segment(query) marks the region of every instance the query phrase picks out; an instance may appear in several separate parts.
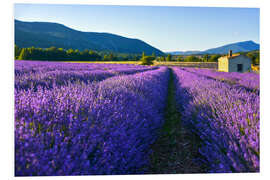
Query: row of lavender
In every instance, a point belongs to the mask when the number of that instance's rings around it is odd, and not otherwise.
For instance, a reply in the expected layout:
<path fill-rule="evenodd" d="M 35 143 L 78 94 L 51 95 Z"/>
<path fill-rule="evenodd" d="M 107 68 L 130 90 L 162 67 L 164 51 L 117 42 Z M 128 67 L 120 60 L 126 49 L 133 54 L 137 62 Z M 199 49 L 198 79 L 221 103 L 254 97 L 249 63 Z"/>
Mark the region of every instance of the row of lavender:
<path fill-rule="evenodd" d="M 166 100 L 169 73 L 167 68 L 158 68 L 160 69 L 147 71 L 131 75 L 118 76 L 112 77 L 100 82 L 87 84 L 83 82 L 64 85 L 51 88 L 23 89 L 15 88 L 15 176 L 36 175 L 78 175 L 101 174 L 124 174 L 143 173 L 144 168 L 148 163 L 149 148 L 150 144 L 154 142 L 157 136 L 157 131 L 163 123 L 163 113 Z"/>
<path fill-rule="evenodd" d="M 68 63 L 61 63 L 57 62 L 55 63 L 39 62 L 15 61 L 15 88 L 19 90 L 32 88 L 35 89 L 38 87 L 47 88 L 52 88 L 58 86 L 76 83 L 82 83 L 80 82 L 89 83 L 103 80 L 109 77 L 125 74 L 132 74 L 149 70 L 157 69 L 157 67 L 149 67 L 134 65 L 130 65 L 126 64 L 122 65 L 112 64 L 92 64 Z"/>
<path fill-rule="evenodd" d="M 195 133 L 199 135 L 202 140 L 203 144 L 200 149 L 200 153 L 205 156 L 210 166 L 211 172 L 259 172 L 259 131 L 260 127 L 259 122 L 259 94 L 240 88 L 235 87 L 223 82 L 214 80 L 183 69 L 177 68 L 173 68 L 176 77 L 175 82 L 177 90 L 176 97 L 180 107 L 184 123 Z"/>
<path fill-rule="evenodd" d="M 116 64 L 86 63 L 72 63 L 54 62 L 34 61 L 25 61 L 21 60 L 19 61 L 15 61 L 15 75 L 17 75 L 32 72 L 45 72 L 58 70 L 73 71 L 82 71 L 103 70 L 109 70 L 114 71 L 134 69 L 150 69 L 153 67 L 148 67 L 131 64 Z"/>
<path fill-rule="evenodd" d="M 203 69 L 190 68 L 186 68 L 187 71 L 193 72 L 199 75 L 201 75 L 226 82 L 230 84 L 234 84 L 239 85 L 254 91 L 259 91 L 260 78 L 259 74 L 251 72 L 247 73 L 243 73 L 233 72 L 229 73 L 225 72 L 221 72 L 213 70 Z"/>

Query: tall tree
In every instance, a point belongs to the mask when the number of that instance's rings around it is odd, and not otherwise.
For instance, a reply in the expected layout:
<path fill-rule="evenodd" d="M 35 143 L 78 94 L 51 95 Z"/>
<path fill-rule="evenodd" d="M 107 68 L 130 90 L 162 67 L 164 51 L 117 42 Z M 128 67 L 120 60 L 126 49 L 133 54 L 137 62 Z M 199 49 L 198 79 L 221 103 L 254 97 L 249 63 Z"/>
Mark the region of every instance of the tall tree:
<path fill-rule="evenodd" d="M 168 54 L 166 58 L 166 62 L 167 60 L 168 62 L 172 60 L 172 58 L 171 54 Z"/>
<path fill-rule="evenodd" d="M 14 46 L 15 49 L 14 50 L 15 56 L 14 54 L 15 59 L 19 59 L 17 58 L 19 57 L 21 52 L 21 48 L 19 48 L 15 43 L 15 48 Z"/>
<path fill-rule="evenodd" d="M 145 56 L 145 52 L 143 50 L 142 55 L 142 60 Z"/>
<path fill-rule="evenodd" d="M 260 64 L 260 54 L 259 52 L 254 62 L 254 64 Z"/>
<path fill-rule="evenodd" d="M 27 49 L 28 48 L 22 48 L 21 52 L 18 58 L 20 60 L 27 60 L 29 57 L 29 53 Z"/>
<path fill-rule="evenodd" d="M 141 60 L 141 64 L 144 65 L 152 65 L 153 63 L 154 58 L 151 56 L 144 56 Z"/>
<path fill-rule="evenodd" d="M 210 55 L 206 54 L 203 56 L 203 62 L 208 62 L 209 56 Z"/>

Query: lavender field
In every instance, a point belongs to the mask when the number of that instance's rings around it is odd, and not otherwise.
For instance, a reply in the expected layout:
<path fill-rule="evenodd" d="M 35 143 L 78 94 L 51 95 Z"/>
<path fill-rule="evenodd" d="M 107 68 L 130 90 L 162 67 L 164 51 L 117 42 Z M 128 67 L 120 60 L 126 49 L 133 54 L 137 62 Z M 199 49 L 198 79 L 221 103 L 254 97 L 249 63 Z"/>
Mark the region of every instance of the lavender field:
<path fill-rule="evenodd" d="M 163 149 L 153 148 L 153 144 L 157 143 L 162 136 L 161 131 L 169 120 L 168 116 L 172 116 L 180 121 L 181 127 L 198 138 L 195 143 L 198 156 L 194 157 L 190 156 L 189 161 L 199 166 L 207 167 L 195 172 L 207 173 L 250 172 L 260 172 L 260 144 L 259 140 L 260 130 L 260 101 L 259 74 L 251 73 L 226 73 L 203 69 L 172 67 L 174 68 L 125 64 L 65 63 L 56 62 L 15 61 L 15 176 L 86 175 L 137 174 L 162 173 L 158 171 L 153 171 L 150 167 L 160 166 L 160 162 L 153 161 L 153 154 Z M 168 106 L 169 101 L 175 101 L 174 107 L 179 116 L 169 113 Z M 181 128 L 165 131 L 171 134 L 181 132 Z M 172 146 L 176 147 L 179 142 L 167 142 Z M 175 148 L 178 152 L 190 150 L 183 148 Z M 186 161 L 176 163 L 185 166 Z M 186 172 L 179 169 L 176 173 Z M 182 138 L 181 143 L 188 140 Z M 164 170 L 168 174 L 174 172 Z M 164 143 L 158 145 L 165 147 Z M 168 156 L 168 152 L 162 152 Z"/>

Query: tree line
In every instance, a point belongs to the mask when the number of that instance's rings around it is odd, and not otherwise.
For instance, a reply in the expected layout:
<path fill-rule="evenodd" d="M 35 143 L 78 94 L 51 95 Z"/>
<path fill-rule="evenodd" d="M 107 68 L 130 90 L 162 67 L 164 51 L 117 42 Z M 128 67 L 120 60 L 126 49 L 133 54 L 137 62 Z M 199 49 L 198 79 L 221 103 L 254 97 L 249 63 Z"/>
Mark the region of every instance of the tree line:
<path fill-rule="evenodd" d="M 181 62 L 218 62 L 218 60 L 221 56 L 225 56 L 227 54 L 216 54 L 208 55 L 210 54 L 198 55 L 188 55 L 190 56 L 176 55 L 172 56 L 171 54 L 167 54 L 167 56 L 161 56 L 156 58 L 157 61 L 164 62 L 168 61 Z M 239 53 L 242 54 L 248 57 L 252 60 L 252 64 L 257 65 L 261 64 L 260 63 L 260 52 L 258 51 L 252 51 L 248 52 L 243 52 Z"/>
<path fill-rule="evenodd" d="M 156 56 L 153 52 L 152 55 L 146 55 L 143 51 L 141 55 L 137 54 L 114 53 L 110 52 L 99 52 L 87 49 L 81 51 L 77 49 L 70 49 L 66 50 L 62 48 L 51 47 L 49 48 L 37 48 L 35 47 L 21 48 L 15 44 L 15 60 L 33 60 L 56 61 L 141 61 L 143 64 L 148 65 L 153 64 L 154 60 L 162 62 L 169 62 L 173 61 L 178 62 L 218 62 L 218 58 L 222 56 L 218 54 L 210 55 L 207 54 L 203 55 L 191 55 L 187 56 L 179 55 L 173 55 L 169 54 L 162 56 Z M 260 51 L 250 51 L 252 52 L 240 53 L 247 56 L 252 59 L 252 64 L 256 64 L 256 65 L 260 63 Z"/>
<path fill-rule="evenodd" d="M 49 48 L 35 48 L 37 47 L 20 48 L 19 46 L 15 45 L 15 59 L 18 60 L 36 60 L 57 61 L 123 61 L 132 60 L 137 61 L 141 59 L 141 55 L 131 54 L 120 53 L 104 52 L 99 52 L 87 49 L 80 51 L 77 49 L 71 49 L 65 50 L 62 48 L 51 47 Z"/>
<path fill-rule="evenodd" d="M 258 51 L 252 51 L 244 53 L 243 54 L 250 58 L 252 60 L 252 64 L 257 65 L 261 64 L 260 63 L 260 51 L 256 50 Z"/>
<path fill-rule="evenodd" d="M 222 56 L 220 55 L 210 55 L 206 54 L 202 56 L 188 55 L 190 56 L 176 55 L 172 56 L 171 54 L 167 54 L 167 56 L 162 56 L 157 58 L 157 61 L 166 62 L 166 61 L 170 62 L 168 61 L 183 62 L 218 62 L 218 58 Z"/>

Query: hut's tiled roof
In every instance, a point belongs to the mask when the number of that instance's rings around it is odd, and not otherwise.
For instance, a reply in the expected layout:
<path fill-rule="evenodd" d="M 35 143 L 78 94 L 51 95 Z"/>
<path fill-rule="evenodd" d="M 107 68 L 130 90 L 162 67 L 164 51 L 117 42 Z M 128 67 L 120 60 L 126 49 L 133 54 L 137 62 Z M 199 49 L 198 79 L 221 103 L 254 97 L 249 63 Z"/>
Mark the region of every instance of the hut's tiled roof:
<path fill-rule="evenodd" d="M 227 55 L 220 57 L 222 59 L 226 58 L 226 59 L 230 60 L 240 56 L 244 56 L 246 58 L 250 59 L 250 58 L 246 56 L 239 53 L 235 53 L 237 54 L 232 54 L 232 56 Z"/>
<path fill-rule="evenodd" d="M 228 59 L 232 59 L 237 57 L 241 55 L 239 53 L 237 54 L 232 54 L 232 56 L 228 56 L 227 54 L 227 57 Z"/>

